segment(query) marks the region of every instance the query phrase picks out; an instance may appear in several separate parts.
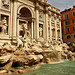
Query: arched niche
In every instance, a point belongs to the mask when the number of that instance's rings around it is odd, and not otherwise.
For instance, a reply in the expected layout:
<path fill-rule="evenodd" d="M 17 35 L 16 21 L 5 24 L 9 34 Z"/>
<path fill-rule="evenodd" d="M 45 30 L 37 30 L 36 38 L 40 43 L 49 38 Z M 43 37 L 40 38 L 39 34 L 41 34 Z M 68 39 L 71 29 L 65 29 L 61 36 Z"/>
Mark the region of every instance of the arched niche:
<path fill-rule="evenodd" d="M 26 23 L 27 27 L 27 32 L 29 32 L 31 37 L 32 33 L 32 27 L 31 29 L 32 25 L 31 27 L 33 15 L 32 9 L 27 6 L 23 5 L 22 7 L 21 5 L 18 9 L 19 18 L 18 16 L 17 20 L 18 18 L 18 26 L 19 24 L 18 32 L 19 34 L 17 35 L 21 35 L 23 37 L 25 33 L 26 35 L 25 30 L 24 28 L 23 30 L 23 27 Z"/>

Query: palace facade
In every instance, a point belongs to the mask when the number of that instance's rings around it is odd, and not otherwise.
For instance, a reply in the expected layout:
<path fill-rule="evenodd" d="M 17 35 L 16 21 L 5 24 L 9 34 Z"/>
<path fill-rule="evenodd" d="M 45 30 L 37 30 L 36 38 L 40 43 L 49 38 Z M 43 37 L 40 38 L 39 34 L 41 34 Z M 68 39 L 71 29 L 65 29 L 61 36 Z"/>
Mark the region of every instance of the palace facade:
<path fill-rule="evenodd" d="M 67 43 L 69 42 L 74 43 L 75 41 L 75 6 L 71 7 L 73 8 L 65 9 L 65 10 L 61 12 L 61 19 L 62 29 L 63 41 Z"/>
<path fill-rule="evenodd" d="M 36 39 L 37 40 L 41 38 L 41 39 L 48 40 L 59 40 L 59 39 L 61 40 L 62 39 L 61 28 L 61 19 L 60 10 L 53 6 L 47 3 L 49 2 L 46 0 L 0 0 L 0 42 L 3 42 L 1 43 L 8 41 L 14 40 L 17 38 L 15 37 L 20 37 L 31 36 L 32 39 Z M 25 32 L 26 31 L 28 32 Z M 28 35 L 25 35 L 26 34 Z"/>

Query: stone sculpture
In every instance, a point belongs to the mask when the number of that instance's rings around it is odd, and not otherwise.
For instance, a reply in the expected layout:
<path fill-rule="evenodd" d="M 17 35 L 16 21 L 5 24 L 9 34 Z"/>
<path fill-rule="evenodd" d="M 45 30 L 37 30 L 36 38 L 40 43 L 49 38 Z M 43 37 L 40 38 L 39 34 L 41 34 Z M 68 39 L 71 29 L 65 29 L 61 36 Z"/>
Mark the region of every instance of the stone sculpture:
<path fill-rule="evenodd" d="M 2 0 L 3 7 L 4 6 L 7 10 L 9 7 L 9 0 Z"/>
<path fill-rule="evenodd" d="M 41 38 L 43 35 L 43 31 L 42 33 L 43 30 L 41 26 L 39 29 L 39 34 Z"/>
<path fill-rule="evenodd" d="M 23 43 L 20 38 L 15 39 L 17 40 L 17 47 L 21 47 L 19 48 L 23 47 Z"/>
<path fill-rule="evenodd" d="M 2 19 L 2 23 L 3 27 L 2 25 L 3 29 L 3 33 L 6 34 L 7 34 L 8 30 L 7 29 L 8 27 L 6 17 L 4 17 L 3 21 Z"/>

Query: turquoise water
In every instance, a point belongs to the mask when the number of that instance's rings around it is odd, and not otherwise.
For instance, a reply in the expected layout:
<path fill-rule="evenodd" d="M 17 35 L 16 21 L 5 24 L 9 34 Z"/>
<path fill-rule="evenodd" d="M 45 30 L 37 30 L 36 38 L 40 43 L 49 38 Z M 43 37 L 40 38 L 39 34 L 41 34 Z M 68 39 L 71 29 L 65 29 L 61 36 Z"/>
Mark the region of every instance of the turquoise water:
<path fill-rule="evenodd" d="M 35 70 L 27 73 L 25 74 L 19 74 L 22 75 L 75 75 L 75 61 L 65 61 L 65 62 L 54 64 L 45 64 L 41 65 L 39 70 Z"/>

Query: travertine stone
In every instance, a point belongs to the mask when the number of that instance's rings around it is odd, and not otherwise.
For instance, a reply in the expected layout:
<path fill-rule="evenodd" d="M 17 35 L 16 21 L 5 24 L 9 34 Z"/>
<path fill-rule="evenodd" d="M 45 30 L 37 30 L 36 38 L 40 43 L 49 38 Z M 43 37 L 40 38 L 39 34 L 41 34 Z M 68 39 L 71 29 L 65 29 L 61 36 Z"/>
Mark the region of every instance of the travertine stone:
<path fill-rule="evenodd" d="M 13 1 L 9 0 L 11 1 L 7 0 L 9 1 L 3 0 L 5 1 L 4 4 L 8 5 L 10 9 L 5 9 L 7 8 L 2 9 L 1 7 L 2 5 L 2 1 L 0 0 L 0 5 L 1 3 L 0 8 L 0 13 L 1 17 L 0 21 L 4 20 L 3 19 L 3 17 L 7 17 L 8 33 L 8 34 L 1 34 L 0 32 L 0 35 L 4 36 L 4 37 L 7 35 L 8 35 L 8 39 L 7 36 L 6 39 L 3 40 L 6 40 L 7 38 L 7 41 L 11 39 L 14 41 L 15 41 L 17 37 L 19 38 L 21 34 L 22 36 L 20 37 L 24 37 L 24 35 L 28 35 L 32 36 L 29 38 L 35 39 L 37 40 L 41 38 L 42 40 L 40 41 L 44 40 L 48 40 L 46 41 L 50 40 L 52 41 L 53 39 L 51 38 L 55 38 L 56 41 L 58 39 L 57 34 L 57 22 L 59 22 L 59 27 L 60 25 L 59 32 L 60 30 L 59 34 L 60 33 L 59 37 L 60 35 L 60 39 L 62 39 L 61 28 L 60 14 L 60 10 L 49 4 L 48 4 L 47 0 L 43 1 L 45 0 L 39 1 L 41 0 L 36 0 L 34 3 L 34 0 L 33 1 L 27 0 L 26 1 L 22 0 L 15 0 Z M 22 24 L 27 24 L 27 30 L 23 29 L 21 30 Z M 54 35 L 53 37 L 52 34 L 52 29 L 54 29 L 55 30 Z M 40 28 L 40 25 L 42 25 L 42 29 L 39 33 Z M 0 37 L 2 40 L 3 38 L 1 36 Z M 19 29 L 20 30 L 22 31 L 20 33 Z M 1 32 L 1 28 L 0 26 L 0 30 Z M 57 18 L 55 17 L 60 16 Z M 59 21 L 57 20 L 58 18 L 59 20 Z M 25 38 L 27 38 L 26 36 Z M 2 41 L 1 39 L 0 41 Z"/>

